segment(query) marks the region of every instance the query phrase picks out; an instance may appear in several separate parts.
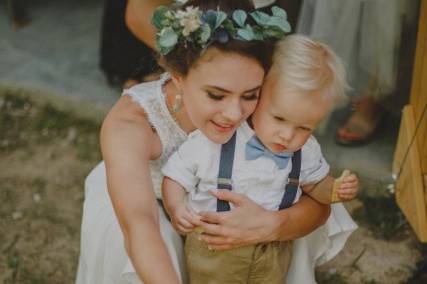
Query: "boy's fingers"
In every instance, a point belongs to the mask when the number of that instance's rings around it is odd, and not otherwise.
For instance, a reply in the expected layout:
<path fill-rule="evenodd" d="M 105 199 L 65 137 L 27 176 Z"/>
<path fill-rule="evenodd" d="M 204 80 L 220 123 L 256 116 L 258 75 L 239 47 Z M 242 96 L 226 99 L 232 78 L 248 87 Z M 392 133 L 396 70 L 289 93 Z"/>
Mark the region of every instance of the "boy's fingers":
<path fill-rule="evenodd" d="M 357 194 L 347 193 L 338 193 L 338 196 L 342 199 L 351 199 L 355 197 L 356 195 Z"/>
<path fill-rule="evenodd" d="M 357 184 L 342 184 L 339 188 L 339 190 L 349 190 L 358 191 L 358 188 Z"/>
<path fill-rule="evenodd" d="M 188 208 L 187 213 L 187 218 L 192 224 L 196 226 L 200 226 L 201 224 L 201 216 L 195 212 L 195 211 L 190 208 Z"/>
<path fill-rule="evenodd" d="M 357 176 L 353 174 L 349 175 L 351 176 L 347 176 L 342 179 L 344 183 L 345 182 L 348 182 L 357 181 Z"/>
<path fill-rule="evenodd" d="M 183 228 L 190 229 L 190 230 L 194 228 L 194 225 L 190 223 L 190 222 L 185 219 L 181 218 L 183 219 L 179 219 L 178 221 L 178 225 L 182 226 Z"/>
<path fill-rule="evenodd" d="M 193 229 L 188 229 L 184 227 L 180 226 L 179 227 L 178 225 L 177 230 L 180 234 L 186 234 L 191 232 L 192 230 Z"/>

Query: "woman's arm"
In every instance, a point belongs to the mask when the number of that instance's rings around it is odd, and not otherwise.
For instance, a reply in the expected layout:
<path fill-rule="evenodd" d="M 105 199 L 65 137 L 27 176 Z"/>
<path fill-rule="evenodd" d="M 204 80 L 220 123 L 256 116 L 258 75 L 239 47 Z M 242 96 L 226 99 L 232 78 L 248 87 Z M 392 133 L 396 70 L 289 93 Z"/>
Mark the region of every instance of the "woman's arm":
<path fill-rule="evenodd" d="M 130 31 L 139 39 L 151 48 L 154 49 L 155 45 L 155 36 L 156 32 L 154 27 L 151 25 L 151 21 L 152 15 L 156 7 L 163 5 L 168 5 L 173 1 L 169 0 L 128 0 L 125 14 L 125 18 L 126 24 Z"/>
<path fill-rule="evenodd" d="M 291 240 L 302 237 L 313 231 L 320 226 L 325 223 L 330 213 L 330 206 L 322 204 L 305 195 L 302 196 L 298 202 L 288 209 L 279 211 L 270 211 L 266 210 L 245 196 L 225 190 L 211 192 L 216 197 L 233 203 L 235 207 L 231 212 L 209 212 L 201 213 L 202 221 L 206 222 L 203 226 L 206 232 L 202 237 L 212 249 L 223 250 L 262 242 L 266 242 L 278 240 Z"/>
<path fill-rule="evenodd" d="M 170 257 L 160 234 L 158 207 L 151 180 L 149 169 L 149 161 L 158 157 L 161 152 L 161 145 L 146 119 L 143 110 L 127 96 L 123 96 L 112 109 L 105 119 L 101 131 L 101 148 L 106 167 L 108 188 L 115 212 L 120 224 L 124 237 L 125 248 L 140 278 L 146 283 L 179 283 L 178 277 L 173 267 Z"/>

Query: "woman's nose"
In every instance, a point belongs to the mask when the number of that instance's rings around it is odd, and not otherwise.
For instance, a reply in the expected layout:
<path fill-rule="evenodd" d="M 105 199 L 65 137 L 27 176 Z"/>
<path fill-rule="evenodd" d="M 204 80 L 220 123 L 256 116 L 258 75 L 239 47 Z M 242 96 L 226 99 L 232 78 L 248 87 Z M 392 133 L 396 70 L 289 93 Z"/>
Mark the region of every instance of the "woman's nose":
<path fill-rule="evenodd" d="M 229 102 L 223 112 L 224 117 L 228 120 L 232 122 L 236 122 L 240 120 L 242 118 L 243 112 L 242 108 L 239 102 Z"/>

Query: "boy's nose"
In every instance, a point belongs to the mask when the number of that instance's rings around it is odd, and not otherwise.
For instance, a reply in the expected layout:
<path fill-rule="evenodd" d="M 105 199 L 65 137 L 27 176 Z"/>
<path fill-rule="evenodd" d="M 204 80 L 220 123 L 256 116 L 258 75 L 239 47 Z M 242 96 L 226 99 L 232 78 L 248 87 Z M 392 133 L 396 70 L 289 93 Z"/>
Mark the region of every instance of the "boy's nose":
<path fill-rule="evenodd" d="M 293 140 L 292 139 L 294 135 L 294 129 L 291 127 L 285 127 L 287 128 L 282 128 L 280 132 L 279 131 L 279 136 L 282 140 L 287 141 Z"/>

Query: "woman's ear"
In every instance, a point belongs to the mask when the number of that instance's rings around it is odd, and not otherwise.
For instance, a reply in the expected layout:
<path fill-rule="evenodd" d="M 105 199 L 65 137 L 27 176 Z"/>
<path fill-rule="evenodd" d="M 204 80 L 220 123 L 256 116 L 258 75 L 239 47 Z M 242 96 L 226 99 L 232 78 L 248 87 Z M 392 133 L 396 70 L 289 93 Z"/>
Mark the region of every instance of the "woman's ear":
<path fill-rule="evenodd" d="M 178 90 L 182 90 L 184 78 L 181 74 L 174 72 L 171 73 L 171 78 L 175 86 Z"/>

